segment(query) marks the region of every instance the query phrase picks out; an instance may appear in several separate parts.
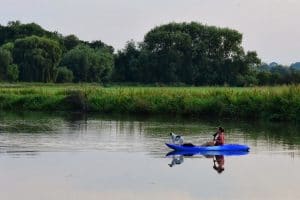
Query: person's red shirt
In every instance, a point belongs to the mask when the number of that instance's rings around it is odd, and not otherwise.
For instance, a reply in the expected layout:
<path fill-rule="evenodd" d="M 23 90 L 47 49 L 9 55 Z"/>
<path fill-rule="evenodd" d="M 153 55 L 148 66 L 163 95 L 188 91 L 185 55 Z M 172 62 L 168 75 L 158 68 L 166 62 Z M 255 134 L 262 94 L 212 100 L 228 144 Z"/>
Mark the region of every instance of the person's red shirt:
<path fill-rule="evenodd" d="M 216 139 L 216 141 L 215 145 L 219 145 L 217 146 L 221 145 L 224 145 L 225 143 L 225 137 L 223 132 L 219 133 Z"/>

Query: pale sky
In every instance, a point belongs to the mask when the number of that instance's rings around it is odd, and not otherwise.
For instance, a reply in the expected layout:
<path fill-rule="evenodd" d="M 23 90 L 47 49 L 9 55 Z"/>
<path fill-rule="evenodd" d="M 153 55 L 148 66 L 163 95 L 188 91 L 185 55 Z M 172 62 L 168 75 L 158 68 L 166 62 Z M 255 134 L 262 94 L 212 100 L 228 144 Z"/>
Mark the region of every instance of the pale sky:
<path fill-rule="evenodd" d="M 57 31 L 65 35 L 70 34 L 75 34 L 81 39 L 90 41 L 99 39 L 117 49 L 123 48 L 126 42 L 131 39 L 138 41 L 142 41 L 144 36 L 149 30 L 155 26 L 171 22 L 186 22 L 195 21 L 210 25 L 233 28 L 243 33 L 243 45 L 246 50 L 256 50 L 260 58 L 265 62 L 275 61 L 284 64 L 289 64 L 300 60 L 300 0 L 0 0 L 0 24 L 6 25 L 8 21 L 19 20 L 23 23 L 34 22 L 51 31 Z"/>

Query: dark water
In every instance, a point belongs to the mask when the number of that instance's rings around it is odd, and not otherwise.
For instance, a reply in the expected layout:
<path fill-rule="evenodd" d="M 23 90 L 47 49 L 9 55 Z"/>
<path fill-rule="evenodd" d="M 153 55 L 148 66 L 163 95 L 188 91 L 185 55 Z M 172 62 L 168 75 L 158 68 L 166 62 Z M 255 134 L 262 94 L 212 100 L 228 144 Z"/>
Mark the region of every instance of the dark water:
<path fill-rule="evenodd" d="M 300 138 L 299 127 L 294 124 L 274 124 L 259 122 L 247 122 L 189 119 L 173 117 L 117 116 L 104 116 L 56 113 L 0 113 L 0 189 L 1 199 L 16 200 L 84 199 L 89 200 L 109 199 L 116 200 L 154 199 L 158 200 L 169 199 L 175 200 L 218 199 L 276 199 L 300 199 Z M 224 171 L 213 169 L 214 161 L 219 157 L 199 155 L 182 157 L 178 156 L 164 156 L 170 151 L 163 143 L 170 140 L 168 133 L 172 131 L 184 135 L 186 141 L 200 144 L 210 139 L 212 134 L 220 124 L 226 128 L 226 142 L 246 144 L 251 147 L 250 153 L 242 156 L 224 156 Z"/>

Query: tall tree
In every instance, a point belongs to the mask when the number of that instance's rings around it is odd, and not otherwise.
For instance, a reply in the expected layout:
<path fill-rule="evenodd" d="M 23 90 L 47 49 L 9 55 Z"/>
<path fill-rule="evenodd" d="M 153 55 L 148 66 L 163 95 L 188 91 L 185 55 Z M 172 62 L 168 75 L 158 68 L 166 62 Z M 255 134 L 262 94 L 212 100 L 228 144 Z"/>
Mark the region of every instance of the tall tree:
<path fill-rule="evenodd" d="M 7 26 L 0 26 L 0 45 L 1 45 L 7 42 L 13 42 L 17 39 L 23 38 L 34 35 L 42 37 L 43 36 L 50 38 L 54 38 L 58 39 L 58 38 L 57 34 L 44 30 L 42 27 L 35 23 L 23 24 L 19 21 L 10 21 L 12 22 L 8 22 Z"/>
<path fill-rule="evenodd" d="M 11 53 L 7 50 L 2 48 L 0 48 L 0 80 L 6 80 L 7 70 L 10 64 L 11 65 L 12 63 L 12 59 L 13 61 Z"/>
<path fill-rule="evenodd" d="M 140 62 L 139 64 L 140 51 L 134 41 L 128 41 L 123 51 L 118 51 L 118 52 L 115 57 L 115 66 L 113 76 L 114 81 L 129 82 L 136 82 L 140 81 L 140 68 L 139 70 Z"/>
<path fill-rule="evenodd" d="M 6 44 L 1 46 L 0 51 L 0 81 L 17 81 L 19 76 L 19 70 L 17 65 L 15 64 L 13 64 L 12 52 L 13 48 L 13 44 L 11 43 L 6 43 Z"/>
<path fill-rule="evenodd" d="M 111 73 L 113 66 L 113 55 L 106 49 L 93 49 L 86 45 L 78 45 L 78 46 L 66 53 L 61 62 L 61 66 L 65 66 L 73 72 L 74 76 L 74 80 L 77 82 L 98 82 L 107 81 Z"/>
<path fill-rule="evenodd" d="M 106 44 L 100 40 L 94 40 L 96 41 L 89 42 L 85 42 L 85 44 L 94 49 L 105 49 L 111 53 L 115 52 L 114 51 L 114 48 L 113 47 Z"/>
<path fill-rule="evenodd" d="M 148 81 L 153 82 L 177 82 L 177 81 L 196 84 L 225 84 L 223 83 L 235 84 L 237 77 L 243 75 L 248 72 L 250 66 L 255 59 L 250 59 L 251 56 L 255 57 L 256 53 L 245 54 L 241 45 L 242 39 L 242 34 L 234 30 L 203 25 L 195 22 L 190 23 L 172 23 L 156 27 L 146 34 L 141 50 L 146 52 L 149 62 L 143 65 L 147 72 L 151 74 Z"/>
<path fill-rule="evenodd" d="M 30 36 L 22 39 L 16 40 L 14 45 L 13 56 L 15 63 L 19 64 L 20 72 L 20 80 L 25 81 L 52 82 L 54 81 L 55 75 L 55 69 L 59 62 L 61 58 L 62 51 L 58 42 L 50 39 L 36 36 Z"/>
<path fill-rule="evenodd" d="M 81 43 L 80 42 L 80 41 L 77 36 L 73 35 L 69 35 L 64 37 L 63 38 L 63 42 L 66 49 L 68 51 L 72 49 Z"/>

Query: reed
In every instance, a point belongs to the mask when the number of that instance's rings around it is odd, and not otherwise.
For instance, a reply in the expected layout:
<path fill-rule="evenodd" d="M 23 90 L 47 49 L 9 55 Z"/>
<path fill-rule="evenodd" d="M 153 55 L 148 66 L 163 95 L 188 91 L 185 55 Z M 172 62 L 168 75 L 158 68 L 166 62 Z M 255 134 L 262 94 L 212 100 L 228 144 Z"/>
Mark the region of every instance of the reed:
<path fill-rule="evenodd" d="M 226 87 L 121 87 L 103 87 L 99 85 L 86 84 L 3 84 L 0 87 L 0 110 L 24 110 L 47 111 L 77 111 L 107 113 L 138 113 L 161 114 L 177 114 L 193 116 L 210 116 L 226 118 L 257 119 L 262 119 L 284 121 L 300 121 L 300 86 L 295 85 L 291 86 L 265 87 L 238 88 Z"/>

